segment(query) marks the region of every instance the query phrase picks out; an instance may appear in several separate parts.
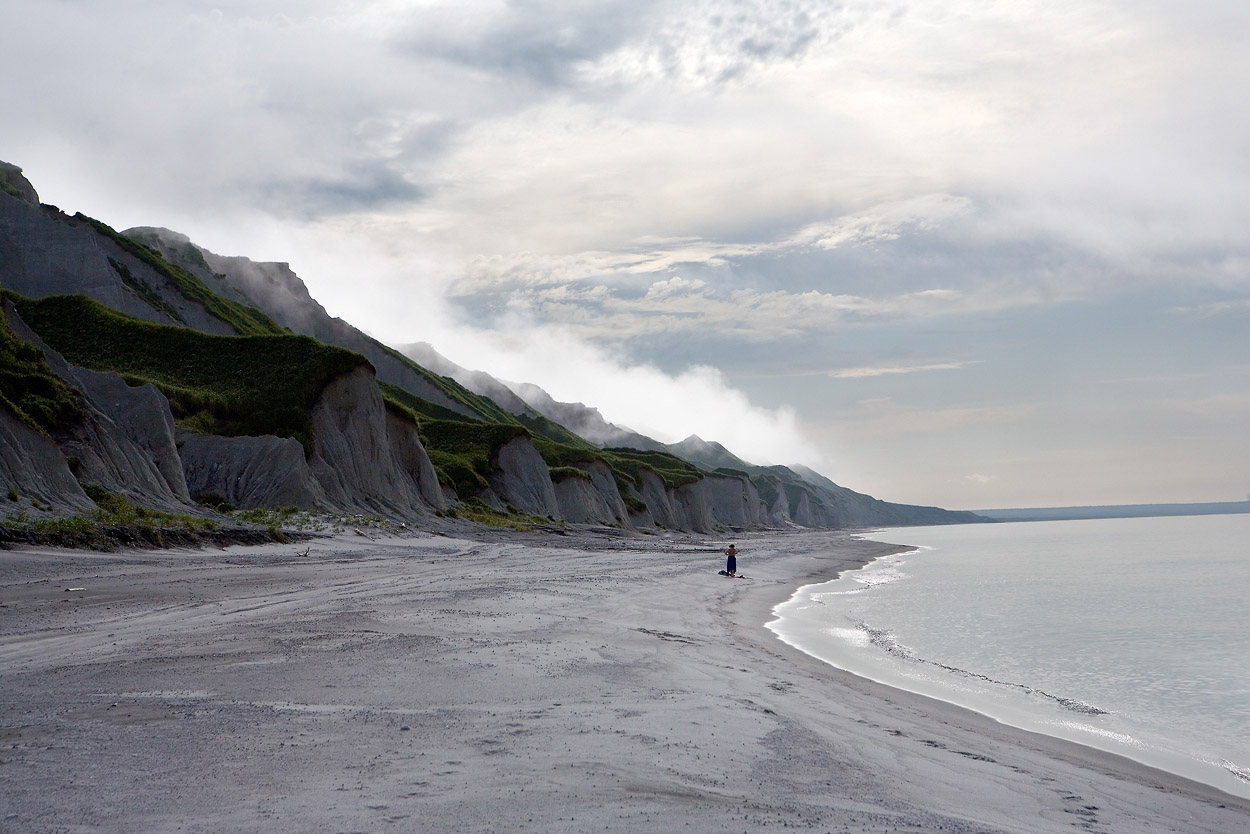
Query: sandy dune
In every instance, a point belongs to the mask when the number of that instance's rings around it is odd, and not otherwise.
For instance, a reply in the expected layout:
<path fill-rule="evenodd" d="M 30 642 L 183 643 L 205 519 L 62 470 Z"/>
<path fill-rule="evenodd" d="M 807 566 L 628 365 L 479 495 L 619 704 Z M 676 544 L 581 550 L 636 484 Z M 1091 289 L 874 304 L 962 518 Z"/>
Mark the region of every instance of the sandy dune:
<path fill-rule="evenodd" d="M 306 545 L 111 554 L 42 550 L 0 551 L 0 831 L 471 831 L 748 831 L 789 827 L 819 831 L 1070 832 L 1232 832 L 1250 830 L 1250 803 L 1105 754 L 1005 728 L 974 714 L 853 678 L 788 648 L 763 627 L 772 607 L 796 587 L 857 563 L 886 547 L 838 534 L 777 535 L 747 540 L 739 565 L 749 580 L 717 577 L 723 542 L 689 538 L 621 538 L 587 532 L 572 536 L 341 538 Z"/>

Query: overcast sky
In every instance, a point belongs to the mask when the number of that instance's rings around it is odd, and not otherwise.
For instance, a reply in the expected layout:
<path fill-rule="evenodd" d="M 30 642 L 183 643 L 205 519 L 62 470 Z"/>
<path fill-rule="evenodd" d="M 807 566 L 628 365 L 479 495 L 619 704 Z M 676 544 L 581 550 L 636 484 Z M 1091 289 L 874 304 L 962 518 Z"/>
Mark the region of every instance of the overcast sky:
<path fill-rule="evenodd" d="M 427 340 L 453 361 L 599 407 L 606 418 L 671 442 L 697 432 L 758 463 L 807 463 L 842 484 L 889 500 L 963 508 L 1247 499 L 1250 488 L 1250 5 L 1241 0 L 769 0 L 429 2 L 8 0 L 0 72 L 6 80 L 0 158 L 23 167 L 44 200 L 116 226 L 167 225 L 217 253 L 290 262 L 329 311 L 393 344 Z"/>

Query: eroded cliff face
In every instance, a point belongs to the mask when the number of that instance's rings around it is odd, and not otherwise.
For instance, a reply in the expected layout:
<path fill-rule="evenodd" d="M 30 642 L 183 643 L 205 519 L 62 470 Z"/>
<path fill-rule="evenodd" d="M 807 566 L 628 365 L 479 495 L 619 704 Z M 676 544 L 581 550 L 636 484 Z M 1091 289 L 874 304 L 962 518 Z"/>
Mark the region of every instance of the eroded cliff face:
<path fill-rule="evenodd" d="M 528 437 L 521 436 L 506 443 L 496 452 L 497 471 L 487 478 L 490 487 L 487 501 L 502 509 L 509 505 L 527 514 L 544 517 L 561 518 L 561 510 L 546 462 L 537 451 Z"/>
<path fill-rule="evenodd" d="M 697 482 L 680 486 L 670 491 L 670 502 L 676 516 L 679 529 L 688 530 L 700 533 L 710 532 L 715 524 L 712 508 L 711 496 L 705 478 Z"/>
<path fill-rule="evenodd" d="M 658 474 L 645 470 L 640 474 L 641 486 L 630 485 L 632 496 L 646 506 L 644 511 L 631 514 L 631 520 L 638 528 L 657 527 L 668 529 L 684 529 L 684 519 L 680 519 L 674 509 L 664 481 Z"/>
<path fill-rule="evenodd" d="M 84 221 L 67 216 L 54 208 L 34 205 L 0 192 L 0 285 L 34 299 L 59 294 L 85 294 L 113 309 L 160 324 L 188 326 L 205 333 L 234 334 L 234 328 L 209 312 L 203 305 L 182 295 L 165 276 Z"/>
<path fill-rule="evenodd" d="M 0 488 L 14 490 L 25 503 L 34 498 L 59 510 L 78 512 L 94 507 L 78 481 L 126 495 L 145 506 L 184 512 L 196 509 L 195 500 L 211 492 L 243 508 L 291 505 L 334 512 L 364 513 L 395 518 L 415 518 L 447 504 L 415 425 L 386 411 L 370 367 L 364 364 L 328 384 L 311 411 L 315 453 L 308 457 L 300 443 L 292 438 L 210 436 L 176 428 L 167 398 L 152 385 L 130 386 L 118 374 L 98 373 L 69 364 L 28 328 L 11 305 L 5 305 L 5 316 L 18 337 L 41 348 L 52 371 L 82 395 L 82 421 L 48 438 L 0 409 Z"/>
<path fill-rule="evenodd" d="M 414 482 L 421 501 L 437 510 L 446 508 L 449 502 L 440 484 L 432 463 L 421 441 L 417 427 L 407 420 L 387 411 L 386 416 L 387 437 L 400 469 L 408 474 Z"/>
<path fill-rule="evenodd" d="M 270 436 L 254 437 L 225 437 L 182 431 L 179 435 L 181 458 L 189 492 L 198 499 L 212 493 L 243 509 L 291 506 L 307 509 L 330 508 L 325 493 L 306 461 L 302 445 L 295 439 Z"/>
<path fill-rule="evenodd" d="M 79 507 L 77 480 L 98 485 L 112 492 L 126 495 L 147 506 L 164 509 L 186 508 L 189 498 L 174 437 L 174 423 L 166 398 L 153 386 L 129 386 L 117 374 L 99 373 L 73 366 L 39 339 L 10 304 L 4 306 L 8 323 L 18 337 L 42 349 L 49 368 L 68 385 L 80 391 L 83 408 L 82 422 L 57 433 L 55 444 L 76 485 L 62 500 L 47 502 L 70 509 Z M 53 473 L 45 471 L 39 477 L 53 477 Z"/>
<path fill-rule="evenodd" d="M 595 461 L 580 468 L 586 473 L 586 477 L 569 477 L 556 482 L 555 487 L 561 518 L 571 523 L 615 525 L 629 527 L 633 525 L 609 467 L 601 461 Z"/>
<path fill-rule="evenodd" d="M 166 398 L 153 385 L 129 386 L 117 374 L 103 374 L 67 365 L 63 378 L 83 392 L 87 408 L 86 418 L 81 425 L 58 438 L 61 451 L 75 463 L 74 472 L 82 482 L 98 485 L 112 492 L 127 495 L 144 506 L 170 510 L 183 509 L 191 503 L 175 441 L 175 427 Z M 49 362 L 58 373 L 62 373 L 55 363 Z"/>
<path fill-rule="evenodd" d="M 57 374 L 83 393 L 85 419 L 50 440 L 7 415 L 0 430 L 0 485 L 66 510 L 92 506 L 73 476 L 156 507 L 194 507 L 193 499 L 211 491 L 244 508 L 286 504 L 407 519 L 458 500 L 440 485 L 414 425 L 386 409 L 367 368 L 331 382 L 313 410 L 314 448 L 309 455 L 292 439 L 206 437 L 176 430 L 165 396 L 151 386 L 133 388 L 116 376 L 77 369 L 50 353 Z M 609 469 L 603 462 L 585 466 L 590 477 L 552 483 L 545 463 L 526 437 L 501 447 L 484 498 L 497 507 L 578 523 L 614 524 L 704 532 L 796 524 L 812 527 L 975 521 L 976 517 L 929 508 L 890 504 L 848 490 L 808 470 L 776 472 L 744 463 L 720 446 L 693 437 L 673 448 L 607 423 L 592 407 L 557 402 L 533 386 L 519 386 L 517 396 L 501 382 L 477 372 L 464 372 L 465 386 L 500 398 L 504 410 L 542 412 L 596 440 L 643 449 L 671 449 L 709 473 L 695 483 L 668 490 L 658 474 L 646 471 L 631 492 L 647 509 L 630 515 Z M 16 166 L 0 163 L 0 285 L 35 298 L 61 293 L 86 294 L 116 310 L 156 322 L 227 335 L 249 327 L 201 290 L 186 291 L 188 278 L 102 226 L 39 204 L 38 195 Z M 463 403 L 460 393 L 345 322 L 329 316 L 287 264 L 218 256 L 165 229 L 138 229 L 133 233 L 227 300 L 255 305 L 294 331 L 359 352 L 371 362 L 380 378 L 467 418 L 497 419 L 495 408 Z M 786 488 L 765 508 L 751 479 L 710 472 L 727 467 L 786 482 Z"/>
<path fill-rule="evenodd" d="M 756 529 L 766 525 L 762 502 L 755 486 L 747 476 L 708 475 L 701 481 L 707 494 L 714 523 L 727 527 L 742 529 Z"/>
<path fill-rule="evenodd" d="M 657 474 L 643 471 L 641 488 L 632 488 L 634 496 L 646 505 L 646 510 L 630 517 L 633 525 L 640 528 L 653 527 L 703 533 L 717 532 L 729 529 L 741 530 L 760 529 L 770 526 L 763 512 L 763 506 L 755 486 L 744 476 L 706 474 L 698 481 L 669 489 Z"/>
<path fill-rule="evenodd" d="M 297 333 L 359 353 L 369 359 L 381 380 L 397 385 L 429 401 L 463 415 L 473 417 L 473 411 L 416 371 L 394 352 L 343 320 L 333 317 L 310 294 L 301 278 L 284 262 L 257 262 L 245 257 L 218 255 L 195 244 L 185 235 L 164 228 L 143 227 L 127 230 L 126 234 L 150 246 L 171 262 L 189 271 L 219 293 L 257 307 L 283 326 Z"/>
<path fill-rule="evenodd" d="M 85 494 L 70 470 L 64 455 L 54 441 L 19 420 L 4 408 L 0 408 L 0 516 L 29 511 L 33 508 L 32 499 L 62 511 L 83 512 L 94 508 L 95 504 Z"/>
<path fill-rule="evenodd" d="M 269 507 L 289 505 L 333 512 L 370 514 L 396 519 L 416 519 L 447 504 L 415 426 L 387 411 L 378 391 L 371 368 L 364 364 L 328 383 L 311 411 L 313 451 L 310 456 L 296 439 L 271 437 L 217 437 L 185 431 L 179 433 L 183 467 L 192 496 L 214 493 L 241 507 Z"/>
<path fill-rule="evenodd" d="M 385 407 L 370 367 L 363 365 L 327 384 L 311 412 L 314 446 L 308 465 L 325 492 L 327 502 L 334 510 L 404 517 L 426 514 L 431 507 L 422 498 L 422 479 L 434 476 L 432 467 L 417 466 L 417 472 L 406 469 L 404 459 L 416 452 L 410 443 L 400 450 L 391 444 Z M 437 482 L 426 485 L 426 490 L 437 489 Z"/>

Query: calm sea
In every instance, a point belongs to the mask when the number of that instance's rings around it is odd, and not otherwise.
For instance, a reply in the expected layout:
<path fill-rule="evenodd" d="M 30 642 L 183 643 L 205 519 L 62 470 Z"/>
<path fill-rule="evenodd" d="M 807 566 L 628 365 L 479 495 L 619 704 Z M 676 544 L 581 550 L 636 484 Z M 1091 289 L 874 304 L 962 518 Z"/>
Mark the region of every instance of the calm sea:
<path fill-rule="evenodd" d="M 1250 798 L 1250 515 L 1009 523 L 882 530 L 869 538 L 916 546 L 916 550 L 884 558 L 829 583 L 807 586 L 774 610 L 777 619 L 768 625 L 786 642 L 833 665 L 883 683 L 969 707 L 1005 723 L 1107 750 Z"/>

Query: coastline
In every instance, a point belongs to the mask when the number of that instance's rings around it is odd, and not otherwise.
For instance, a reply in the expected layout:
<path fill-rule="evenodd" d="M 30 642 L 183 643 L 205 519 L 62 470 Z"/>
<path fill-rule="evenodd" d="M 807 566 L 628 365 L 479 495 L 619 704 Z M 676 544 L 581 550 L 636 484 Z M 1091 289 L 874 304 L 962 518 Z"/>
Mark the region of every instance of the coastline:
<path fill-rule="evenodd" d="M 843 683 L 852 683 L 857 691 L 879 692 L 881 697 L 905 702 L 914 701 L 917 709 L 960 716 L 972 726 L 986 724 L 979 731 L 986 732 L 992 728 L 1007 737 L 1019 734 L 1019 741 L 1028 741 L 1038 749 L 1097 767 L 1117 767 L 1156 784 L 1174 783 L 1181 788 L 1215 800 L 1225 799 L 1250 807 L 1250 799 L 1223 790 L 1217 786 L 1090 744 L 1009 724 L 992 716 L 955 702 L 872 679 L 832 664 L 773 634 L 774 639 L 805 659 L 844 678 Z M 897 545 L 874 538 L 864 538 L 865 543 L 880 545 L 881 550 L 858 564 L 841 568 L 831 575 L 817 570 L 807 574 L 789 594 L 778 593 L 753 604 L 753 616 L 765 613 L 760 622 L 770 623 L 776 620 L 775 609 L 811 586 L 826 584 L 885 556 L 914 551 L 915 545 Z M 874 535 L 873 531 L 862 531 L 859 535 Z"/>
<path fill-rule="evenodd" d="M 827 637 L 828 617 L 846 609 L 856 619 L 865 616 L 854 592 L 865 588 L 844 572 L 835 580 L 818 581 L 798 588 L 787 601 L 775 607 L 769 627 L 783 642 L 835 668 L 882 686 L 905 691 L 984 715 L 996 723 L 1100 751 L 1206 785 L 1222 793 L 1250 801 L 1250 787 L 1229 760 L 1245 759 L 1229 749 L 1203 755 L 1184 745 L 1185 719 L 1199 732 L 1203 726 L 1187 715 L 1167 724 L 1170 734 L 1164 735 L 1157 717 L 1153 726 L 1120 714 L 1126 707 L 1113 699 L 1107 704 L 1095 693 L 1098 706 L 1110 706 L 1115 723 L 1103 723 L 1100 716 L 1071 718 L 1058 704 L 1069 705 L 1065 699 L 1018 684 L 1003 683 L 969 672 L 970 682 L 953 676 L 958 671 L 937 661 L 918 658 L 919 668 L 932 670 L 926 674 L 879 651 Z M 906 537 L 906 529 L 865 532 L 875 542 Z M 929 579 L 939 584 L 950 579 L 944 570 L 935 578 L 930 567 Z M 1007 693 L 1028 690 L 1035 698 L 1025 699 Z M 1066 570 L 1077 571 L 1080 565 L 1068 565 Z M 1074 709 L 1088 706 L 1076 700 Z M 950 670 L 949 677 L 934 670 Z M 963 667 L 980 671 L 978 666 Z"/>
<path fill-rule="evenodd" d="M 0 831 L 117 830 L 252 831 L 276 827 L 305 830 L 722 831 L 793 825 L 821 830 L 1011 832 L 1086 830 L 1229 831 L 1250 825 L 1250 802 L 1110 754 L 1011 728 L 967 710 L 856 678 L 784 644 L 763 625 L 799 585 L 827 580 L 894 547 L 840 533 L 738 535 L 745 581 L 718 577 L 722 538 L 631 538 L 589 529 L 558 537 L 489 533 L 471 539 L 455 529 L 406 538 L 314 540 L 306 558 L 281 545 L 190 551 L 90 554 L 42 549 L 0 552 L 0 754 L 6 786 Z"/>

